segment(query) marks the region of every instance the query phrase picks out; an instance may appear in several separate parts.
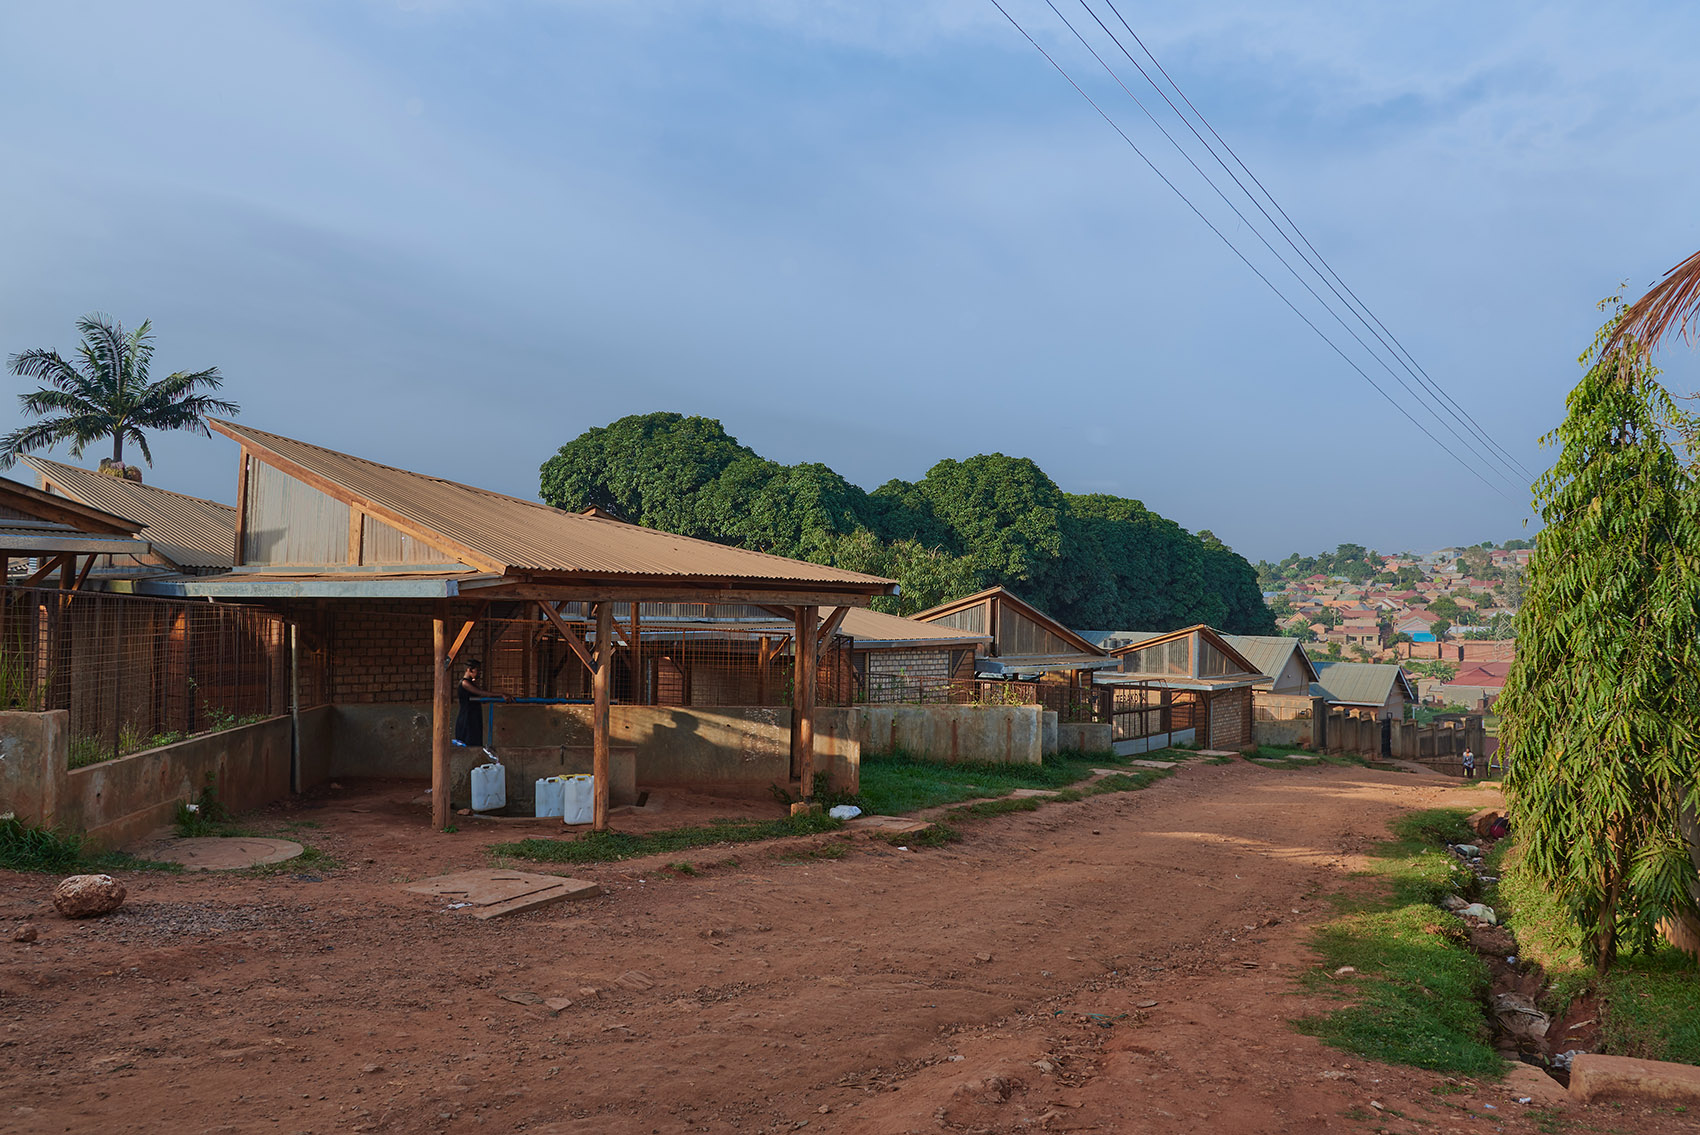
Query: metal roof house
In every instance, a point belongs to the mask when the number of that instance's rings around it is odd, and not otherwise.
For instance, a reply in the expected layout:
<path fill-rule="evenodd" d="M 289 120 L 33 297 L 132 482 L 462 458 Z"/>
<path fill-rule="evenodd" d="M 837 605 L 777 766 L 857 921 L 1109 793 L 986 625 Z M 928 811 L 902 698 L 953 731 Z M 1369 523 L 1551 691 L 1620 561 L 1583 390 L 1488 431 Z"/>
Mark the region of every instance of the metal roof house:
<path fill-rule="evenodd" d="M 1309 696 L 1311 683 L 1317 680 L 1318 673 L 1299 639 L 1288 636 L 1228 635 L 1222 637 L 1263 674 L 1266 681 L 1258 683 L 1258 690 L 1280 695 Z"/>
<path fill-rule="evenodd" d="M 645 603 L 757 604 L 789 619 L 792 662 L 791 763 L 805 798 L 812 797 L 816 753 L 814 723 L 820 649 L 852 610 L 898 590 L 888 579 L 687 538 L 601 516 L 574 513 L 429 475 L 415 473 L 228 421 L 211 420 L 211 427 L 240 446 L 230 571 L 213 575 L 184 575 L 138 582 L 144 593 L 264 604 L 287 615 L 314 642 L 345 658 L 335 675 L 354 701 L 408 703 L 429 700 L 433 824 L 448 824 L 455 660 L 482 622 L 486 638 L 516 643 L 529 678 L 537 679 L 535 644 L 559 644 L 558 658 L 582 666 L 590 685 L 596 828 L 606 827 L 609 802 L 610 717 L 615 671 L 646 674 L 642 614 Z"/>
<path fill-rule="evenodd" d="M 1321 662 L 1316 664 L 1318 679 L 1312 686 L 1313 694 L 1324 699 L 1329 705 L 1384 719 L 1401 720 L 1405 715 L 1405 707 L 1418 704 L 1417 692 L 1399 665 L 1349 662 Z"/>
<path fill-rule="evenodd" d="M 125 567 L 157 574 L 162 570 L 195 574 L 228 571 L 233 564 L 236 509 L 226 504 L 194 497 L 36 457 L 25 455 L 20 459 L 37 473 L 43 491 L 138 520 L 146 527 L 152 556 L 142 559 L 131 557 L 100 566 L 116 570 Z"/>
<path fill-rule="evenodd" d="M 1091 671 L 1115 668 L 1116 664 L 1102 648 L 1064 626 L 1002 587 L 994 587 L 913 615 L 911 619 L 991 639 L 986 651 L 975 660 L 978 672 L 992 676 L 1015 675 L 1068 675 L 1075 684 L 1090 684 Z"/>
<path fill-rule="evenodd" d="M 1257 666 L 1214 629 L 1201 624 L 1169 632 L 1118 631 L 1107 634 L 1102 641 L 1116 644 L 1110 651 L 1120 667 L 1114 675 L 1097 675 L 1098 682 L 1117 686 L 1118 741 L 1132 740 L 1120 719 L 1139 713 L 1141 726 L 1148 727 L 1153 691 L 1159 692 L 1159 703 L 1169 708 L 1169 732 L 1174 731 L 1176 707 L 1185 707 L 1180 716 L 1190 716 L 1196 742 L 1208 748 L 1235 749 L 1252 744 L 1253 688 L 1265 678 Z"/>

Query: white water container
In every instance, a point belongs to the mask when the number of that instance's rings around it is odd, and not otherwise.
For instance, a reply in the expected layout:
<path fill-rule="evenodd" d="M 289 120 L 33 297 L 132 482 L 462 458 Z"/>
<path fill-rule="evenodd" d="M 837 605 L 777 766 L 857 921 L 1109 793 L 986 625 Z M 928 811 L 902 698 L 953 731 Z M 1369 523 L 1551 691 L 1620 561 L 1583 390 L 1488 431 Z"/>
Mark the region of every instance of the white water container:
<path fill-rule="evenodd" d="M 594 776 L 587 774 L 579 774 L 562 778 L 564 782 L 564 796 L 562 816 L 564 824 L 588 824 L 594 821 Z"/>
<path fill-rule="evenodd" d="M 565 803 L 566 777 L 555 776 L 539 779 L 535 783 L 535 816 L 539 818 L 551 818 L 563 816 Z"/>
<path fill-rule="evenodd" d="M 505 808 L 505 768 L 497 762 L 474 767 L 471 771 L 472 810 L 480 812 Z"/>

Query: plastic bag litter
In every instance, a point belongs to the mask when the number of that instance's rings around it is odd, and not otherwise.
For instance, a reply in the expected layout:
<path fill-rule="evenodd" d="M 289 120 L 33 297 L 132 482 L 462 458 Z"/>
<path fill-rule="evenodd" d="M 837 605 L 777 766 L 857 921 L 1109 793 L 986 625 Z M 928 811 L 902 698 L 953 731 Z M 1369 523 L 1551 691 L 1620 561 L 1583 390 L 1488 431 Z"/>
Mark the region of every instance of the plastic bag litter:
<path fill-rule="evenodd" d="M 848 820 L 853 819 L 861 815 L 862 811 L 859 807 L 851 805 L 839 805 L 831 808 L 828 813 L 829 817 L 838 820 Z"/>
<path fill-rule="evenodd" d="M 1497 925 L 1497 919 L 1494 911 L 1482 903 L 1473 903 L 1456 912 L 1462 916 L 1472 917 L 1492 925 Z"/>

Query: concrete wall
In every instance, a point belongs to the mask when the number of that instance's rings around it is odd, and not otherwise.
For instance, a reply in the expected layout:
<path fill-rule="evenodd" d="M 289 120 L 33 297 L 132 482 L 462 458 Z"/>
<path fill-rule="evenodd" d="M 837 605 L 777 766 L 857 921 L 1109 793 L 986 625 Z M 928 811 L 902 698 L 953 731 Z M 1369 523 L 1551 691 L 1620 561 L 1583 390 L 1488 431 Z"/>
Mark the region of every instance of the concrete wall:
<path fill-rule="evenodd" d="M 69 712 L 64 710 L 47 712 L 0 712 L 0 813 L 12 812 L 25 823 L 51 827 L 62 822 L 62 813 L 68 805 L 66 775 L 69 739 Z"/>
<path fill-rule="evenodd" d="M 44 714 L 0 713 L 0 810 L 13 811 L 26 822 L 85 832 L 98 844 L 119 847 L 173 822 L 177 804 L 193 800 L 210 781 L 224 805 L 234 811 L 252 810 L 289 794 L 292 730 L 290 717 L 282 716 L 69 771 L 66 713 L 58 711 Z M 318 710 L 303 716 L 319 727 L 326 711 Z"/>
<path fill-rule="evenodd" d="M 1252 730 L 1253 742 L 1259 745 L 1271 745 L 1310 748 L 1315 744 L 1313 722 L 1309 717 L 1289 720 L 1254 720 Z"/>
<path fill-rule="evenodd" d="M 973 762 L 1041 764 L 1045 745 L 1045 711 L 1039 706 L 892 705 L 818 709 L 816 721 L 829 724 L 831 732 L 858 742 L 861 751 L 871 753 L 904 752 L 916 758 L 947 763 Z"/>
<path fill-rule="evenodd" d="M 661 707 L 619 705 L 611 706 L 611 799 L 617 803 L 633 802 L 638 786 L 688 785 L 698 790 L 736 795 L 768 796 L 771 786 L 789 784 L 791 710 L 785 707 Z M 578 705 L 488 706 L 495 749 L 509 769 L 509 799 L 530 801 L 536 778 L 589 770 L 593 707 Z M 430 771 L 430 705 L 346 705 L 334 707 L 331 774 L 427 778 Z M 860 747 L 829 719 L 834 710 L 818 710 L 816 732 L 816 772 L 842 791 L 858 790 Z M 484 760 L 480 750 L 456 750 L 451 766 L 457 807 L 469 801 L 469 767 Z"/>
<path fill-rule="evenodd" d="M 1112 740 L 1113 727 L 1107 723 L 1060 723 L 1057 727 L 1057 750 L 1065 752 L 1077 752 L 1091 754 L 1113 753 Z"/>

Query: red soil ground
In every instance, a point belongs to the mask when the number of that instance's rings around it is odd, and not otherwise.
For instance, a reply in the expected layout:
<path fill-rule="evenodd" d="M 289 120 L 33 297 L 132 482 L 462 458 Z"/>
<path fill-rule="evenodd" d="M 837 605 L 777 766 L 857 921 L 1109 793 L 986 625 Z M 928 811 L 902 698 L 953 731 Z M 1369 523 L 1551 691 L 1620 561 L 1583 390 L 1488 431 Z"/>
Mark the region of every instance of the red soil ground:
<path fill-rule="evenodd" d="M 1401 810 L 1485 799 L 1442 778 L 1335 768 L 1280 771 L 1240 762 L 1194 765 L 1145 792 L 1102 796 L 973 824 L 961 844 L 911 852 L 859 836 L 841 858 L 807 857 L 839 836 L 692 852 L 695 876 L 641 861 L 561 871 L 602 883 L 605 897 L 484 923 L 400 886 L 447 870 L 491 865 L 487 845 L 530 828 L 468 821 L 458 834 L 431 833 L 403 784 L 348 785 L 252 818 L 263 832 L 293 830 L 343 866 L 263 877 L 132 873 L 127 906 L 107 919 L 68 923 L 50 912 L 51 878 L 0 874 L 0 926 L 31 918 L 40 936 L 32 945 L 0 940 L 0 1130 L 30 1132 L 755 1132 L 1220 1132 L 1693 1130 L 1687 1116 L 1643 1106 L 1563 1106 L 1561 1116 L 1513 1102 L 1520 1090 L 1361 1061 L 1293 1031 L 1288 1021 L 1329 1004 L 1303 992 L 1307 933 L 1334 910 L 1326 895 L 1367 885 L 1351 874 Z M 667 800 L 652 815 L 616 817 L 625 828 L 685 822 L 726 807 Z M 502 995 L 571 998 L 559 1014 Z"/>

